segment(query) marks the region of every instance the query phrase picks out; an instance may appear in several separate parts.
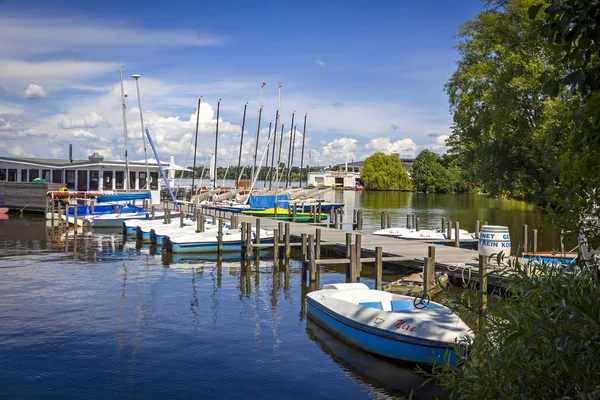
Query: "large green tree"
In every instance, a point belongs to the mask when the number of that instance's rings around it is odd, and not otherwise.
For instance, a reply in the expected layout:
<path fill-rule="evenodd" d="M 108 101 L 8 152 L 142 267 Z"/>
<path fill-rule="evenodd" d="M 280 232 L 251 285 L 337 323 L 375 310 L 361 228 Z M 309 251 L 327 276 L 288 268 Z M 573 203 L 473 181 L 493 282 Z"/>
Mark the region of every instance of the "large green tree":
<path fill-rule="evenodd" d="M 395 155 L 389 155 L 379 152 L 372 155 L 365 160 L 361 173 L 361 179 L 369 188 L 377 190 L 412 190 L 412 184 L 411 180 L 403 166 L 400 158 Z"/>
<path fill-rule="evenodd" d="M 569 131 L 571 106 L 561 98 L 549 98 L 545 95 L 540 77 L 544 74 L 548 76 L 560 76 L 563 69 L 550 63 L 551 52 L 546 42 L 535 34 L 536 24 L 528 16 L 529 7 L 540 0 L 487 0 L 484 8 L 476 18 L 466 21 L 458 33 L 460 41 L 457 47 L 461 57 L 456 70 L 447 84 L 446 88 L 454 118 L 453 133 L 448 142 L 450 155 L 458 161 L 467 178 L 493 195 L 521 198 L 542 202 L 546 201 L 546 189 L 556 182 L 560 174 L 559 158 Z"/>
<path fill-rule="evenodd" d="M 440 156 L 434 153 L 429 150 L 425 149 L 418 154 L 413 163 L 411 176 L 415 190 L 419 191 L 435 193 L 446 193 L 452 191 L 451 180 L 448 171 L 443 167 Z"/>

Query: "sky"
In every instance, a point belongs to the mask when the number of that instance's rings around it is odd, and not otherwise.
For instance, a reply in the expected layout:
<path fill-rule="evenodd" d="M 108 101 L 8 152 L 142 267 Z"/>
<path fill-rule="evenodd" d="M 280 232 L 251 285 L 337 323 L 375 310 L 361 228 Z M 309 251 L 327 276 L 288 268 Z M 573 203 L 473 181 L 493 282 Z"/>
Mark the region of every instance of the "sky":
<path fill-rule="evenodd" d="M 144 160 L 144 146 L 135 80 L 129 76 L 138 73 L 142 116 L 162 161 L 173 155 L 177 164 L 192 165 L 195 151 L 197 165 L 208 163 L 215 146 L 217 107 L 220 100 L 217 165 L 237 165 L 244 106 L 248 102 L 242 149 L 242 163 L 251 165 L 254 152 L 261 87 L 264 81 L 258 160 L 264 157 L 271 120 L 274 125 L 281 81 L 281 105 L 278 137 L 283 123 L 282 161 L 287 160 L 292 115 L 295 111 L 294 165 L 299 165 L 304 131 L 304 165 L 330 165 L 361 160 L 378 151 L 414 158 L 424 148 L 443 154 L 452 123 L 444 86 L 454 70 L 459 56 L 455 47 L 459 25 L 478 14 L 483 4 L 476 0 L 366 1 L 182 1 L 144 1 L 0 0 L 0 156 L 21 157 L 68 158 L 69 143 L 73 145 L 74 159 L 86 159 L 95 151 L 108 160 L 124 160 L 125 142 L 119 72 L 123 71 L 130 160 Z M 202 96 L 196 146 L 194 147 L 198 100 Z M 146 144 L 149 159 L 152 152 Z"/>

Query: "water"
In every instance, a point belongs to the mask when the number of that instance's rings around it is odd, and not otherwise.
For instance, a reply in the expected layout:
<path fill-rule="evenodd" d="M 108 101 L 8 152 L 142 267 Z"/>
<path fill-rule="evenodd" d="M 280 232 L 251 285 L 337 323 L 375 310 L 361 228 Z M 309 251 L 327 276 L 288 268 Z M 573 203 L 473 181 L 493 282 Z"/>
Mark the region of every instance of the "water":
<path fill-rule="evenodd" d="M 135 242 L 123 242 L 119 233 L 65 235 L 48 227 L 42 218 L 31 216 L 21 219 L 13 215 L 0 223 L 0 391 L 6 399 L 69 398 L 303 398 L 359 399 L 400 397 L 414 389 L 417 398 L 433 398 L 440 395 L 438 387 L 421 387 L 423 380 L 409 366 L 372 356 L 347 345 L 306 320 L 304 297 L 310 288 L 302 286 L 299 263 L 292 262 L 289 275 L 266 259 L 245 269 L 238 261 L 206 262 L 190 259 L 183 263 L 165 265 L 162 255 L 151 255 L 147 248 L 136 248 Z M 321 284 L 344 281 L 343 271 L 330 266 L 321 274 Z M 371 287 L 374 281 L 363 279 Z"/>

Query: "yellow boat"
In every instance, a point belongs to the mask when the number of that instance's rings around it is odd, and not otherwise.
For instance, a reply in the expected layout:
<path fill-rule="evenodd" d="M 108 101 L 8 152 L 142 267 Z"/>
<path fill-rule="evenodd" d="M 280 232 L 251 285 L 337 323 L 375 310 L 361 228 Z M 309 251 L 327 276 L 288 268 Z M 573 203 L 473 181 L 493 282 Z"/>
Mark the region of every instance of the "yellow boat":
<path fill-rule="evenodd" d="M 278 220 L 292 221 L 292 213 L 288 209 L 282 208 L 269 208 L 262 210 L 243 210 L 242 214 L 260 217 L 275 218 Z M 316 219 L 314 214 L 303 212 L 296 212 L 296 222 L 311 222 L 315 220 L 323 220 L 328 218 L 327 214 L 320 214 L 316 215 Z"/>

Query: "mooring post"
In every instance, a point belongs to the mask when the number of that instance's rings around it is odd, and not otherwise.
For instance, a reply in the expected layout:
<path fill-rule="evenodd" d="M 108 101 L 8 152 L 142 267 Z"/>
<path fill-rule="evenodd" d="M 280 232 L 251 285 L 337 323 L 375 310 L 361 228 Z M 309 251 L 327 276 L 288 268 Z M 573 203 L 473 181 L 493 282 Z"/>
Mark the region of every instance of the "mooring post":
<path fill-rule="evenodd" d="M 353 209 L 353 219 L 352 230 L 356 230 L 357 228 L 357 210 L 355 209 Z"/>
<path fill-rule="evenodd" d="M 487 264 L 484 255 L 479 255 L 479 284 L 480 298 L 481 302 L 480 305 L 480 316 L 483 312 L 483 311 L 487 306 L 487 283 L 488 285 L 487 276 Z"/>
<path fill-rule="evenodd" d="M 377 290 L 381 290 L 382 288 L 382 264 L 383 266 L 382 257 L 382 247 L 378 246 L 375 249 L 375 289 Z"/>
<path fill-rule="evenodd" d="M 529 248 L 528 243 L 528 226 L 527 224 L 523 224 L 522 227 L 522 236 L 523 252 L 528 252 Z"/>
<path fill-rule="evenodd" d="M 310 234 L 309 236 L 308 234 L 308 252 L 309 268 L 310 281 L 312 282 L 316 281 L 317 269 L 316 265 L 315 250 L 315 244 L 314 235 Z"/>
<path fill-rule="evenodd" d="M 180 221 L 180 228 L 183 228 L 184 224 L 184 214 L 181 210 L 179 217 Z"/>
<path fill-rule="evenodd" d="M 163 208 L 163 214 L 164 212 L 163 219 L 163 224 L 168 224 L 169 221 L 168 220 L 167 203 L 165 201 Z"/>
<path fill-rule="evenodd" d="M 415 227 L 416 231 L 419 231 L 420 229 L 420 218 L 418 215 L 415 219 Z"/>
<path fill-rule="evenodd" d="M 355 249 L 354 245 L 350 244 L 347 250 L 349 261 L 347 265 L 346 274 L 346 280 L 349 282 L 354 282 L 354 259 L 356 255 Z"/>
<path fill-rule="evenodd" d="M 90 205 L 90 210 L 93 215 L 95 212 L 95 200 L 92 199 Z M 144 207 L 145 210 L 147 210 L 147 207 Z"/>
<path fill-rule="evenodd" d="M 303 262 L 307 260 L 307 235 L 306 233 L 302 233 L 301 236 L 301 254 L 302 260 Z"/>
<path fill-rule="evenodd" d="M 352 242 L 352 234 L 350 233 L 346 233 L 346 258 L 350 258 L 351 253 L 350 248 L 350 246 Z"/>
<path fill-rule="evenodd" d="M 410 223 L 410 214 L 407 214 L 406 217 L 406 228 L 409 229 L 411 228 Z"/>
<path fill-rule="evenodd" d="M 416 218 L 415 214 L 411 214 L 411 226 L 412 228 L 416 228 Z"/>
<path fill-rule="evenodd" d="M 255 228 L 256 226 L 255 233 L 256 231 L 255 238 L 255 242 L 258 247 L 260 244 L 260 218 L 256 218 Z M 260 251 L 260 247 L 259 248 L 259 252 Z"/>
<path fill-rule="evenodd" d="M 329 227 L 331 227 L 334 222 L 335 215 L 335 211 L 334 208 L 331 208 L 329 214 L 330 214 L 329 219 Z"/>
<path fill-rule="evenodd" d="M 380 230 L 381 229 L 385 229 L 386 227 L 386 217 L 384 212 L 381 212 Z"/>
<path fill-rule="evenodd" d="M 241 251 L 241 257 L 246 260 L 246 244 L 247 246 L 246 237 L 246 222 L 242 222 L 241 224 L 240 233 L 240 239 L 242 248 Z"/>
<path fill-rule="evenodd" d="M 391 215 L 389 214 L 387 214 L 387 222 L 386 226 L 387 228 L 391 228 Z"/>
<path fill-rule="evenodd" d="M 52 199 L 50 200 L 50 204 L 51 212 L 50 210 L 51 216 L 51 227 L 54 227 L 55 208 L 55 204 L 54 199 Z"/>
<path fill-rule="evenodd" d="M 533 229 L 532 232 L 532 239 L 533 253 L 536 253 L 537 251 L 538 237 L 538 233 L 537 229 Z"/>
<path fill-rule="evenodd" d="M 223 249 L 223 228 L 222 221 L 220 218 L 218 221 L 218 236 L 217 241 L 218 253 L 222 253 Z"/>
<path fill-rule="evenodd" d="M 450 239 L 451 237 L 451 222 L 453 221 L 447 220 L 446 223 L 447 225 L 446 230 L 447 238 Z"/>
<path fill-rule="evenodd" d="M 427 294 L 433 287 L 435 280 L 435 246 L 428 246 L 428 255 L 425 259 L 424 264 L 424 274 L 423 278 L 424 282 L 424 294 Z"/>
<path fill-rule="evenodd" d="M 362 264 L 360 258 L 361 260 L 362 252 L 362 238 L 361 234 L 356 234 L 355 239 L 357 255 L 357 262 L 356 264 L 357 268 L 357 272 L 360 277 L 360 273 L 362 270 Z"/>
<path fill-rule="evenodd" d="M 459 226 L 459 221 L 455 221 L 454 224 L 454 246 L 458 248 L 460 247 L 460 243 Z"/>
<path fill-rule="evenodd" d="M 292 222 L 296 222 L 297 212 L 297 204 L 295 203 L 291 206 L 293 207 L 292 212 Z"/>
<path fill-rule="evenodd" d="M 277 263 L 279 259 L 279 231 L 276 227 L 273 231 L 273 235 L 274 243 L 273 250 L 274 262 Z"/>
<path fill-rule="evenodd" d="M 151 208 L 151 220 L 155 220 L 155 205 L 152 205 Z"/>
<path fill-rule="evenodd" d="M 74 228 L 74 233 L 77 234 L 78 232 L 78 220 L 77 222 L 78 214 L 78 208 L 76 203 L 74 206 L 73 220 Z"/>
<path fill-rule="evenodd" d="M 46 217 L 50 211 L 49 209 L 50 207 L 50 198 L 47 196 L 46 195 L 45 202 L 45 209 L 44 216 Z"/>
<path fill-rule="evenodd" d="M 480 222 L 481 221 L 477 220 L 475 222 L 475 238 L 478 239 L 479 239 L 480 226 Z"/>
<path fill-rule="evenodd" d="M 278 229 L 279 235 L 280 235 L 278 239 L 282 242 L 284 241 L 283 239 L 285 231 L 284 227 L 284 223 L 282 222 L 278 222 Z"/>
<path fill-rule="evenodd" d="M 343 228 L 343 211 L 342 209 L 338 209 L 339 218 L 339 222 L 338 229 L 342 230 Z"/>
<path fill-rule="evenodd" d="M 247 230 L 246 237 L 247 242 L 246 251 L 246 259 L 250 259 L 252 255 L 252 224 L 248 222 L 246 226 Z"/>
<path fill-rule="evenodd" d="M 321 221 L 321 218 L 322 206 L 321 202 L 319 202 L 317 210 L 317 222 Z"/>
<path fill-rule="evenodd" d="M 290 223 L 285 223 L 285 254 L 286 260 L 289 260 L 291 255 L 290 236 Z"/>
<path fill-rule="evenodd" d="M 565 247 L 564 242 L 565 230 L 563 229 L 561 229 L 559 240 L 560 250 L 561 254 L 565 254 Z"/>
<path fill-rule="evenodd" d="M 363 228 L 363 214 L 362 209 L 359 209 L 357 213 L 357 230 L 362 230 Z"/>
<path fill-rule="evenodd" d="M 321 257 L 321 229 L 319 228 L 318 227 L 315 231 L 315 257 L 316 259 L 320 259 Z"/>
<path fill-rule="evenodd" d="M 444 217 L 442 217 L 441 228 L 441 232 L 444 233 L 446 228 L 446 218 Z"/>

